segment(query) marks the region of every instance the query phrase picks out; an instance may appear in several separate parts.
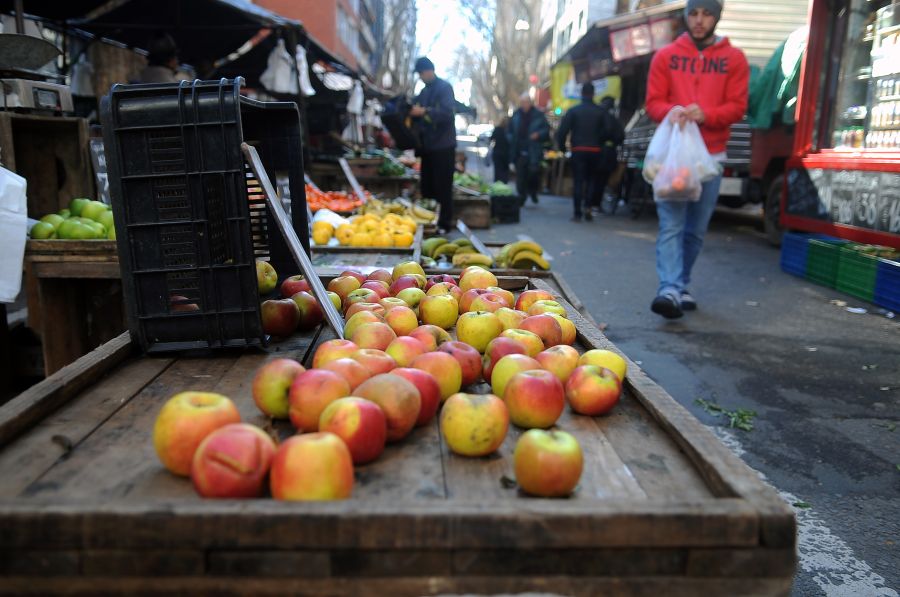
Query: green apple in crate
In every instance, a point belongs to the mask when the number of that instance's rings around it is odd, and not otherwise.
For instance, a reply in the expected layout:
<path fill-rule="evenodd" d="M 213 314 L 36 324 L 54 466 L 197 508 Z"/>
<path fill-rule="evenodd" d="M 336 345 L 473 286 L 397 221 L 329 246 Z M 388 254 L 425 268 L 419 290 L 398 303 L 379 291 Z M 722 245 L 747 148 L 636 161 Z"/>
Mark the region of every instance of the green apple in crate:
<path fill-rule="evenodd" d="M 258 290 L 261 295 L 265 295 L 273 291 L 277 287 L 278 276 L 276 271 L 272 265 L 266 261 L 256 260 L 256 267 L 258 286 Z"/>

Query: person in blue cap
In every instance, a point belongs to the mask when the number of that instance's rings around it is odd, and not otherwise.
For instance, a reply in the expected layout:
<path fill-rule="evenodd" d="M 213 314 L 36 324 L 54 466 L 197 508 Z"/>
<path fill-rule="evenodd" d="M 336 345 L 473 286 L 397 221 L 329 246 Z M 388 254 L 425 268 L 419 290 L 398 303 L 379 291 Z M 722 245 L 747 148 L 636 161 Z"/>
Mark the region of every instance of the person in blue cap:
<path fill-rule="evenodd" d="M 415 71 L 426 85 L 416 98 L 410 112 L 421 137 L 421 148 L 418 153 L 421 157 L 420 188 L 422 196 L 436 199 L 440 207 L 438 228 L 444 231 L 448 230 L 454 225 L 452 191 L 456 142 L 454 105 L 455 101 L 453 89 L 449 83 L 435 75 L 433 62 L 426 57 L 421 57 L 416 60 Z"/>

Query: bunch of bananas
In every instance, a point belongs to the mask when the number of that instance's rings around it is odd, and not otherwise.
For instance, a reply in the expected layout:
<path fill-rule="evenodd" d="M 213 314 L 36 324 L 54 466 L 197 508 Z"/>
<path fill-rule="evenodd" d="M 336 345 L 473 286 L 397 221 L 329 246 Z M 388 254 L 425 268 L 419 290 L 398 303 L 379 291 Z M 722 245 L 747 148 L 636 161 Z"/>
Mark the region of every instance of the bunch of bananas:
<path fill-rule="evenodd" d="M 410 218 L 417 224 L 433 224 L 436 219 L 436 213 L 418 204 L 398 201 L 386 201 L 374 198 L 370 198 L 360 209 L 361 214 L 369 214 L 382 217 L 392 214 L 403 216 Z"/>
<path fill-rule="evenodd" d="M 538 268 L 542 270 L 550 270 L 550 265 L 543 255 L 543 248 L 537 243 L 533 241 L 518 241 L 516 242 L 507 244 L 502 247 L 497 257 L 497 262 L 500 267 L 514 269 L 531 269 Z"/>
<path fill-rule="evenodd" d="M 313 223 L 313 240 L 316 245 L 327 245 L 334 235 L 342 246 L 387 248 L 392 247 L 409 247 L 413 244 L 417 223 L 408 216 L 389 213 L 382 218 L 371 213 L 361 215 L 353 216 L 347 224 L 342 224 L 336 230 L 329 223 L 322 221 Z"/>
<path fill-rule="evenodd" d="M 423 241 L 422 248 L 423 260 L 428 259 L 435 263 L 440 259 L 450 260 L 454 267 L 462 268 L 472 265 L 479 265 L 490 267 L 493 263 L 493 257 L 481 253 L 474 247 L 469 239 L 462 238 L 451 241 L 442 237 L 433 237 Z"/>

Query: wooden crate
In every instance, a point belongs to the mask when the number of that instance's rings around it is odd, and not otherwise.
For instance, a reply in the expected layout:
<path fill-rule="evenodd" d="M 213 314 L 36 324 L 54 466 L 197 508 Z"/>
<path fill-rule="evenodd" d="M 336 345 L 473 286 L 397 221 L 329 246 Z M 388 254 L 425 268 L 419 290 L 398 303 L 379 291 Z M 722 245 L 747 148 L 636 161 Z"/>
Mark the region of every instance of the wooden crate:
<path fill-rule="evenodd" d="M 25 286 L 28 311 L 28 325 L 41 336 L 45 374 L 49 375 L 118 335 L 127 328 L 116 245 L 115 241 L 103 240 L 27 240 L 24 258 Z"/>
<path fill-rule="evenodd" d="M 476 196 L 472 196 L 456 193 L 453 199 L 454 217 L 462 221 L 470 228 L 481 229 L 490 228 L 491 224 L 491 209 L 490 200 L 487 195 Z"/>
<path fill-rule="evenodd" d="M 586 465 L 580 486 L 570 500 L 527 499 L 502 481 L 513 476 L 510 453 L 522 431 L 513 427 L 498 454 L 469 460 L 449 454 L 440 438 L 437 421 L 418 429 L 403 442 L 390 446 L 378 461 L 357 469 L 353 499 L 328 503 L 287 503 L 270 500 L 200 500 L 187 479 L 175 478 L 160 467 L 150 440 L 153 421 L 162 404 L 176 391 L 206 389 L 232 396 L 245 421 L 269 426 L 249 398 L 253 372 L 271 357 L 293 356 L 308 364 L 316 340 L 270 355 L 251 350 L 205 357 L 137 357 L 125 334 L 0 408 L 0 556 L 5 592 L 31 594 L 165 592 L 188 594 L 409 595 L 540 592 L 570 595 L 789 595 L 796 563 L 796 527 L 791 509 L 703 426 L 630 361 L 622 401 L 608 417 L 588 418 L 565 412 L 557 425 L 580 438 Z M 616 348 L 567 304 L 578 331 L 577 349 Z M 505 278 L 500 283 L 510 289 L 550 288 L 539 279 Z M 292 432 L 279 422 L 275 429 L 284 437 Z"/>
<path fill-rule="evenodd" d="M 418 262 L 421 256 L 421 246 L 424 230 L 422 225 L 418 225 L 414 238 L 413 243 L 410 247 L 392 247 L 388 248 L 368 247 L 330 246 L 311 245 L 311 261 L 318 267 L 365 266 L 375 266 L 390 269 L 395 264 L 402 261 L 414 261 Z"/>

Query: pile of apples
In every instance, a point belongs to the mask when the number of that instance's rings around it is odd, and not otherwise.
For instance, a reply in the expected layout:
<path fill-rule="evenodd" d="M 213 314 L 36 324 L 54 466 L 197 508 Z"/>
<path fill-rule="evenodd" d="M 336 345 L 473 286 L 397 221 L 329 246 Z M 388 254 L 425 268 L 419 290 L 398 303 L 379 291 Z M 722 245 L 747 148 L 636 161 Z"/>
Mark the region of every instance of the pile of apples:
<path fill-rule="evenodd" d="M 626 361 L 613 351 L 593 349 L 581 355 L 573 346 L 577 330 L 551 292 L 528 289 L 517 296 L 499 286 L 494 274 L 476 265 L 463 271 L 458 280 L 448 275 L 426 276 L 417 262 L 403 262 L 390 271 L 380 269 L 366 276 L 348 270 L 327 285 L 345 315 L 344 339 L 329 340 L 317 347 L 309 370 L 290 358 L 273 359 L 256 372 L 251 391 L 256 405 L 270 419 L 288 419 L 298 433 L 278 446 L 263 430 L 240 422 L 238 411 L 226 396 L 191 392 L 176 395 L 164 407 L 154 427 L 154 443 L 162 463 L 175 474 L 190 475 L 197 491 L 203 497 L 256 497 L 264 494 L 267 484 L 273 498 L 287 500 L 347 499 L 352 494 L 355 467 L 379 459 L 387 444 L 403 441 L 416 427 L 429 424 L 440 410 L 439 431 L 451 451 L 465 457 L 483 457 L 496 451 L 505 440 L 510 423 L 527 430 L 517 441 L 513 456 L 517 485 L 529 495 L 568 496 L 578 484 L 583 466 L 582 448 L 570 433 L 553 428 L 568 403 L 573 412 L 591 417 L 608 413 L 619 400 L 626 371 Z M 295 276 L 284 281 L 281 290 L 293 306 L 304 281 Z M 480 394 L 464 392 L 482 381 L 491 385 L 491 393 Z M 456 327 L 456 341 L 447 330 Z"/>
<path fill-rule="evenodd" d="M 70 201 L 67 207 L 56 213 L 46 214 L 30 228 L 29 235 L 32 239 L 92 240 L 101 239 L 116 240 L 116 234 L 111 207 L 102 202 L 83 198 L 75 198 Z"/>

